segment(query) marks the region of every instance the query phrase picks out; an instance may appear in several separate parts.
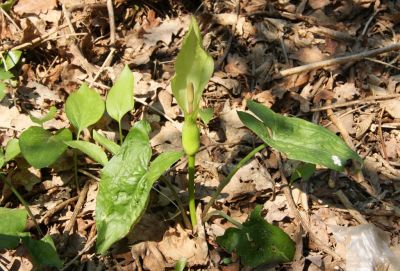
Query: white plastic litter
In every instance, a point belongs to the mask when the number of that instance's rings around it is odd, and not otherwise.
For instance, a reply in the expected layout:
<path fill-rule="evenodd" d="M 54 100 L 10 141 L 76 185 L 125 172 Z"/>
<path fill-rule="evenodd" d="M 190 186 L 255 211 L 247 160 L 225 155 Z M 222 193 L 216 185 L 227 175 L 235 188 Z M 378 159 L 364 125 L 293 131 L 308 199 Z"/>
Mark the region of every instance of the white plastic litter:
<path fill-rule="evenodd" d="M 390 249 L 383 232 L 372 224 L 367 224 L 351 227 L 330 226 L 337 241 L 344 244 L 346 248 L 346 271 L 363 271 L 386 270 L 390 266 L 390 270 L 400 270 L 400 261 Z"/>

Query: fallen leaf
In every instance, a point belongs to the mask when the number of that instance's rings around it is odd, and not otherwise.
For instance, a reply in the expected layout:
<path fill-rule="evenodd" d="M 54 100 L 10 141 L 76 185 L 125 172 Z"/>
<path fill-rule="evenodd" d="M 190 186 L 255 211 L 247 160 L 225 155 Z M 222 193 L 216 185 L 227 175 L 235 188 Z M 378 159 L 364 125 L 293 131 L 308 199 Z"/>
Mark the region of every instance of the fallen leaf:
<path fill-rule="evenodd" d="M 397 100 L 394 99 L 380 103 L 380 107 L 383 108 L 385 108 L 386 112 L 387 112 L 394 118 L 399 119 L 400 117 L 400 100 Z"/>
<path fill-rule="evenodd" d="M 229 54 L 227 58 L 227 64 L 225 67 L 225 71 L 233 76 L 248 74 L 248 69 L 247 62 L 246 58 L 240 56 L 236 54 Z"/>
<path fill-rule="evenodd" d="M 327 58 L 326 57 L 321 51 L 318 47 L 314 46 L 310 47 L 308 47 L 300 49 L 296 54 L 294 57 L 296 59 L 304 63 L 310 63 L 324 60 Z"/>
<path fill-rule="evenodd" d="M 337 103 L 348 101 L 353 99 L 355 95 L 359 95 L 359 91 L 354 84 L 355 83 L 345 83 L 345 84 L 335 87 L 333 91 L 334 91 L 336 100 Z"/>
<path fill-rule="evenodd" d="M 313 9 L 321 9 L 328 5 L 329 3 L 330 5 L 331 0 L 308 0 L 308 2 L 309 6 Z"/>
<path fill-rule="evenodd" d="M 44 13 L 55 8 L 57 5 L 57 0 L 19 0 L 15 6 L 14 5 L 14 10 L 18 15 L 29 14 L 35 14 Z"/>

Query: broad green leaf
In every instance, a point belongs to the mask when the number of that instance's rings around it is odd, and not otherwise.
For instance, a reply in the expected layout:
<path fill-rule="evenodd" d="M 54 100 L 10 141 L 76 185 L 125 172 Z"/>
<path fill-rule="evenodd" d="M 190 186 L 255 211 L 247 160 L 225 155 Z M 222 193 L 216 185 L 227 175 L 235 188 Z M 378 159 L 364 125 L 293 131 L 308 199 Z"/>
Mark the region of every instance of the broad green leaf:
<path fill-rule="evenodd" d="M 184 38 L 182 47 L 176 58 L 175 69 L 175 74 L 171 82 L 172 92 L 185 116 L 189 115 L 196 119 L 201 98 L 201 97 L 205 87 L 210 79 L 214 69 L 214 65 L 213 60 L 202 47 L 202 40 L 200 31 L 197 23 L 194 17 L 192 17 L 189 29 Z M 193 103 L 193 114 L 189 112 L 188 96 L 187 86 L 192 83 L 194 88 Z"/>
<path fill-rule="evenodd" d="M 53 241 L 50 235 L 46 235 L 40 240 L 35 240 L 31 238 L 27 237 L 22 238 L 23 242 L 32 258 L 33 262 L 37 265 L 41 267 L 54 267 L 60 269 L 64 263 L 60 259 L 58 255 Z"/>
<path fill-rule="evenodd" d="M 153 184 L 159 177 L 166 170 L 182 156 L 182 153 L 165 153 L 161 155 L 151 164 L 150 169 L 148 165 L 152 154 L 148 134 L 150 130 L 149 124 L 143 120 L 134 125 L 131 129 L 120 149 L 112 159 L 106 164 L 101 173 L 101 179 L 97 198 L 96 209 L 97 245 L 97 253 L 105 253 L 111 245 L 128 234 L 129 230 L 137 223 L 144 212 L 147 205 L 150 191 Z"/>
<path fill-rule="evenodd" d="M 64 143 L 64 141 L 72 140 L 72 136 L 71 132 L 67 129 L 63 129 L 58 131 L 54 136 L 48 131 L 40 127 L 33 126 L 29 128 L 22 133 L 20 137 L 19 143 L 21 152 L 24 157 L 28 162 L 30 164 L 36 168 L 41 168 L 46 167 L 52 164 L 63 154 L 67 147 Z"/>
<path fill-rule="evenodd" d="M 0 59 L 0 61 L 6 71 L 8 71 L 14 67 L 19 61 L 22 54 L 22 51 L 16 50 L 11 50 L 13 51 L 9 51 L 4 58 L 5 58 L 5 62 L 1 61 L 3 59 Z"/>
<path fill-rule="evenodd" d="M 70 94 L 66 102 L 65 109 L 68 118 L 74 127 L 78 130 L 78 135 L 84 129 L 91 125 L 96 123 L 102 116 L 104 112 L 105 108 L 104 102 L 99 94 L 94 90 L 89 88 L 87 84 L 83 83 L 78 91 Z"/>
<path fill-rule="evenodd" d="M 118 144 L 102 135 L 95 130 L 93 130 L 93 138 L 96 142 L 100 144 L 104 147 L 114 155 L 117 153 L 120 147 Z"/>
<path fill-rule="evenodd" d="M 24 231 L 27 221 L 27 214 L 26 210 L 22 209 L 12 209 L 0 207 L 0 249 L 6 248 L 11 249 L 17 247 L 20 241 L 20 234 Z"/>
<path fill-rule="evenodd" d="M 4 1 L 3 3 L 0 3 L 0 8 L 1 8 L 5 11 L 7 12 L 10 11 L 16 1 L 17 0 L 6 0 L 8 1 Z"/>
<path fill-rule="evenodd" d="M 201 119 L 204 123 L 206 126 L 213 118 L 214 110 L 211 108 L 204 108 L 199 110 L 199 115 Z"/>
<path fill-rule="evenodd" d="M 305 163 L 301 163 L 301 164 L 297 166 L 295 170 L 291 176 L 290 182 L 292 182 L 296 180 L 301 178 L 303 181 L 307 181 L 314 173 L 316 168 L 316 165 L 315 164 Z"/>
<path fill-rule="evenodd" d="M 6 85 L 2 82 L 0 80 L 0 102 L 2 101 L 6 94 L 5 89 L 6 89 Z"/>
<path fill-rule="evenodd" d="M 103 150 L 102 149 L 102 148 L 97 145 L 90 142 L 78 140 L 73 140 L 75 141 L 65 141 L 64 143 L 70 147 L 73 148 L 77 149 L 88 155 L 90 158 L 104 166 L 108 161 L 107 156 Z"/>
<path fill-rule="evenodd" d="M 7 71 L 3 70 L 5 69 L 0 68 L 0 80 L 5 80 L 13 78 L 14 76 L 11 72 Z"/>
<path fill-rule="evenodd" d="M 51 106 L 50 110 L 49 111 L 46 115 L 41 118 L 33 117 L 35 116 L 30 115 L 30 119 L 35 123 L 39 124 L 40 125 L 44 125 L 42 124 L 52 119 L 56 116 L 57 112 L 57 108 L 55 106 Z"/>
<path fill-rule="evenodd" d="M 261 206 L 257 206 L 252 212 L 249 219 L 244 223 L 242 229 L 234 228 L 230 228 L 226 230 L 224 235 L 217 237 L 217 243 L 227 251 L 231 252 L 235 251 L 240 257 L 242 263 L 247 266 L 254 267 L 264 264 L 277 264 L 291 261 L 293 259 L 295 251 L 295 244 L 283 230 L 266 222 L 261 215 Z"/>
<path fill-rule="evenodd" d="M 14 138 L 15 139 L 12 139 L 8 142 L 6 147 L 5 149 L 5 153 L 4 158 L 5 162 L 7 162 L 14 159 L 15 157 L 19 155 L 21 151 L 20 152 L 19 140 Z"/>
<path fill-rule="evenodd" d="M 119 123 L 124 115 L 128 112 L 134 108 L 134 78 L 132 72 L 127 65 L 126 65 L 109 92 L 106 101 L 106 108 L 109 115 L 115 120 Z"/>
<path fill-rule="evenodd" d="M 353 160 L 362 163 L 362 159 L 352 150 L 347 146 L 343 140 L 330 131 L 322 127 L 299 118 L 291 117 L 286 117 L 275 113 L 270 109 L 253 101 L 248 101 L 247 104 L 249 108 L 259 119 L 245 112 L 238 112 L 239 117 L 243 123 L 265 142 L 272 147 L 286 154 L 288 158 L 314 164 L 319 164 L 337 171 L 343 171 L 344 167 L 348 160 Z"/>

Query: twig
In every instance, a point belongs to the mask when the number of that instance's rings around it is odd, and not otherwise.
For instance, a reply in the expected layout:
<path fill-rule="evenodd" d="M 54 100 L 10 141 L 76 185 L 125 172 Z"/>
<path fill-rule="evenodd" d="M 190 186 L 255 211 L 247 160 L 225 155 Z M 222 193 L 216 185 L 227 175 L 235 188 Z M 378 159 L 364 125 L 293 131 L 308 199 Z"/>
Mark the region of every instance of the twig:
<path fill-rule="evenodd" d="M 362 215 L 359 211 L 355 209 L 355 208 L 344 193 L 343 192 L 342 190 L 338 190 L 335 194 L 337 195 L 339 199 L 345 207 L 350 214 L 361 224 L 368 224 L 368 222 Z"/>
<path fill-rule="evenodd" d="M 378 122 L 378 134 L 380 139 L 382 150 L 384 157 L 388 162 L 389 160 L 387 153 L 386 146 L 383 135 L 382 128 L 382 120 L 383 114 L 385 110 L 385 108 L 382 108 L 380 115 L 379 113 Z"/>
<path fill-rule="evenodd" d="M 57 205 L 53 208 L 46 212 L 46 214 L 40 219 L 39 223 L 43 223 L 44 222 L 49 218 L 53 216 L 54 214 L 63 209 L 70 204 L 75 201 L 78 200 L 78 196 L 73 197 Z"/>
<path fill-rule="evenodd" d="M 64 265 L 64 267 L 59 271 L 65 271 L 70 266 L 81 256 L 90 249 L 96 240 L 97 238 L 97 236 L 93 237 L 88 243 L 86 243 L 85 247 L 72 259 Z"/>
<path fill-rule="evenodd" d="M 115 33 L 116 33 L 115 29 L 115 25 L 114 12 L 113 7 L 112 0 L 107 0 L 107 7 L 109 19 L 110 31 L 110 45 L 113 47 L 115 44 Z"/>
<path fill-rule="evenodd" d="M 64 232 L 69 233 L 71 233 L 72 230 L 76 221 L 78 213 L 79 213 L 83 205 L 86 198 L 87 193 L 89 188 L 90 182 L 91 181 L 87 181 L 84 187 L 80 193 L 77 204 L 75 206 L 74 211 L 71 217 L 69 224 L 65 227 Z"/>
<path fill-rule="evenodd" d="M 310 112 L 313 112 L 324 111 L 328 109 L 340 108 L 341 107 L 346 107 L 359 104 L 366 104 L 379 102 L 379 100 L 385 100 L 400 97 L 399 93 L 395 94 L 394 94 L 383 96 L 370 96 L 363 99 L 360 99 L 352 101 L 341 103 L 335 103 L 320 107 L 318 107 L 310 109 Z"/>
<path fill-rule="evenodd" d="M 21 32 L 22 32 L 22 30 L 11 17 L 8 13 L 4 11 L 4 9 L 0 7 L 0 10 L 5 17 L 7 17 L 8 20 Z"/>
<path fill-rule="evenodd" d="M 345 56 L 322 61 L 320 61 L 296 67 L 283 70 L 273 77 L 273 79 L 279 79 L 288 76 L 325 67 L 335 65 L 361 60 L 366 58 L 388 52 L 398 50 L 400 49 L 400 43 L 396 43 L 380 48 L 371 50 L 363 51 L 365 52 L 356 53 Z"/>
<path fill-rule="evenodd" d="M 113 55 L 115 51 L 115 48 L 112 47 L 107 57 L 98 71 L 95 75 L 92 82 L 90 83 L 89 87 L 92 87 L 95 82 L 102 72 L 107 65 L 108 67 L 111 62 Z"/>
<path fill-rule="evenodd" d="M 93 179 L 97 181 L 98 182 L 100 182 L 100 178 L 99 178 L 87 171 L 82 169 L 80 169 L 77 171 L 87 176 L 88 177 Z"/>
<path fill-rule="evenodd" d="M 396 66 L 389 63 L 386 63 L 386 62 L 371 58 L 367 58 L 369 57 L 365 58 L 366 60 L 380 64 L 384 65 L 397 70 L 400 70 L 400 68 Z"/>
<path fill-rule="evenodd" d="M 288 205 L 289 208 L 291 212 L 296 218 L 300 223 L 304 230 L 308 233 L 311 240 L 323 251 L 327 253 L 333 257 L 334 259 L 341 260 L 341 257 L 335 252 L 323 243 L 311 230 L 307 221 L 303 218 L 298 210 L 296 205 L 293 199 L 288 182 L 284 174 L 283 169 L 282 163 L 281 159 L 278 159 L 279 167 L 281 178 L 281 180 L 283 184 L 282 189 L 286 198 Z"/>
<path fill-rule="evenodd" d="M 342 32 L 328 28 L 319 26 L 317 27 L 312 27 L 306 30 L 308 31 L 319 34 L 325 35 L 337 40 L 341 40 L 349 42 L 353 42 L 355 39 L 354 37 L 345 32 Z"/>

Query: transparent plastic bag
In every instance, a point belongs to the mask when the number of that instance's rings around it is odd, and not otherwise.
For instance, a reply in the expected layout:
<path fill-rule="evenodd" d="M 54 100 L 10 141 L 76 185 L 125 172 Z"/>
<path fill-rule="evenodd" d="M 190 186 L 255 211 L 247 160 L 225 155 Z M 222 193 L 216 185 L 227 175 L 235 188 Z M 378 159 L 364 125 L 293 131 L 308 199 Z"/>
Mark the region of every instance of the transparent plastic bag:
<path fill-rule="evenodd" d="M 350 227 L 331 226 L 336 241 L 344 244 L 346 248 L 346 271 L 364 271 L 387 270 L 400 270 L 400 261 L 394 254 L 389 247 L 387 239 L 383 231 L 371 224 L 362 225 Z"/>

